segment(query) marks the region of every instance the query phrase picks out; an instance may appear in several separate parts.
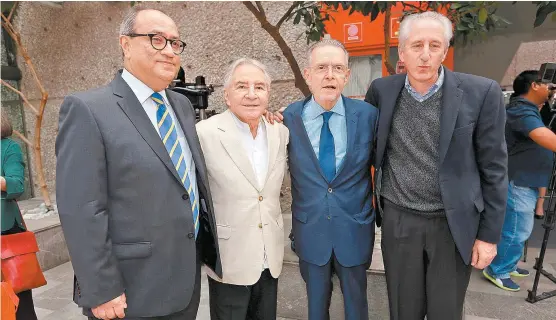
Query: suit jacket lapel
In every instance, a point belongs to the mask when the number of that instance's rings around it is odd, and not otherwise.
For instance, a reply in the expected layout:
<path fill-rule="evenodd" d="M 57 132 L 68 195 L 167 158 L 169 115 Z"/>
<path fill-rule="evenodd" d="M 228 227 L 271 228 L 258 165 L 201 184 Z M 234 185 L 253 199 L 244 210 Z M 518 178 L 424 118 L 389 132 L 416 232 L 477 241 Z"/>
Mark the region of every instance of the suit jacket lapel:
<path fill-rule="evenodd" d="M 310 153 L 310 157 L 312 160 L 315 166 L 323 178 L 326 179 L 326 178 L 321 168 L 317 157 L 315 153 L 303 122 L 302 115 L 305 104 L 310 100 L 312 96 L 307 97 L 299 107 L 294 113 L 293 120 L 295 128 L 300 134 L 301 142 L 304 146 L 303 149 Z"/>
<path fill-rule="evenodd" d="M 346 164 L 349 160 L 351 156 L 354 151 L 354 147 L 355 135 L 357 131 L 357 122 L 358 114 L 354 108 L 352 108 L 351 104 L 347 103 L 346 99 L 342 95 L 341 97 L 343 100 L 345 111 L 346 118 L 347 136 L 347 143 L 346 154 L 339 169 L 337 171 L 334 180 L 341 172 L 346 166 Z"/>
<path fill-rule="evenodd" d="M 122 98 L 117 102 L 120 107 L 133 124 L 139 133 L 158 157 L 177 180 L 181 184 L 179 176 L 160 137 L 137 98 L 131 89 L 123 79 L 119 73 L 112 83 L 114 94 Z"/>
<path fill-rule="evenodd" d="M 444 82 L 442 86 L 442 100 L 440 126 L 439 157 L 439 164 L 442 164 L 447 153 L 455 126 L 463 95 L 463 91 L 459 88 L 460 80 L 456 77 L 454 73 L 445 68 L 444 70 L 445 76 Z"/>
<path fill-rule="evenodd" d="M 268 168 L 265 180 L 265 185 L 274 167 L 275 162 L 276 162 L 279 149 L 280 145 L 280 132 L 279 125 L 270 125 L 263 116 L 263 121 L 265 122 L 267 142 Z"/>
<path fill-rule="evenodd" d="M 381 101 L 377 101 L 380 110 L 379 117 L 379 124 L 377 142 L 377 163 L 376 161 L 377 168 L 382 166 L 386 146 L 388 139 L 396 103 L 398 97 L 405 84 L 405 76 L 394 76 L 393 80 L 388 92 L 380 95 L 384 97 Z"/>
<path fill-rule="evenodd" d="M 261 191 L 250 161 L 246 155 L 245 150 L 241 143 L 241 138 L 237 129 L 237 125 L 234 121 L 233 116 L 229 110 L 224 112 L 224 113 L 219 124 L 220 136 L 220 140 L 226 151 L 230 157 L 245 177 L 256 190 Z"/>

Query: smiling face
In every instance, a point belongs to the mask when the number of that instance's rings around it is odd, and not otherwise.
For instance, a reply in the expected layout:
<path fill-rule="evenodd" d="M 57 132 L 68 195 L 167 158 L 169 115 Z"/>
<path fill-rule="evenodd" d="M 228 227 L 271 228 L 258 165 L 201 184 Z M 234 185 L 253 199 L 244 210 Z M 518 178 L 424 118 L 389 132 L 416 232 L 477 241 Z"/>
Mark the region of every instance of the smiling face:
<path fill-rule="evenodd" d="M 175 77 L 180 67 L 180 55 L 176 55 L 172 50 L 171 45 L 167 44 L 163 50 L 158 50 L 154 49 L 148 36 L 131 37 L 123 35 L 120 38 L 120 44 L 123 50 L 125 60 L 124 65 L 127 70 L 144 83 L 156 92 L 165 89 Z M 156 33 L 170 39 L 179 39 L 179 33 L 177 27 L 171 18 L 159 11 L 153 10 L 142 10 L 137 15 L 133 33 L 142 34 Z"/>
<path fill-rule="evenodd" d="M 443 24 L 438 21 L 427 19 L 413 21 L 407 38 L 399 49 L 399 56 L 411 81 L 415 81 L 421 83 L 433 84 L 436 80 L 438 76 L 438 71 L 446 56 L 449 44 L 446 41 Z"/>
<path fill-rule="evenodd" d="M 269 85 L 266 81 L 264 72 L 259 68 L 251 64 L 242 64 L 237 67 L 232 74 L 231 81 L 225 89 L 224 94 L 225 101 L 231 112 L 235 114 L 242 122 L 248 123 L 257 122 L 268 107 L 269 95 Z"/>
<path fill-rule="evenodd" d="M 341 48 L 330 45 L 325 45 L 314 49 L 311 54 L 310 66 L 304 70 L 304 75 L 316 102 L 324 108 L 328 110 L 332 109 L 342 92 L 348 81 L 350 72 L 347 63 L 347 57 L 345 53 Z"/>

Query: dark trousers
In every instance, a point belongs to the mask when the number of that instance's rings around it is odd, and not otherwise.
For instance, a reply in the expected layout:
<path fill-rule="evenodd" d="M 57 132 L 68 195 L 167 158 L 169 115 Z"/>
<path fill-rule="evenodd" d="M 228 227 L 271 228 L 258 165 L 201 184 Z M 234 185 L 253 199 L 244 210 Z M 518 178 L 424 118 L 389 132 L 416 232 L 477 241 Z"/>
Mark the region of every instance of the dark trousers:
<path fill-rule="evenodd" d="M 209 299 L 211 320 L 276 320 L 278 279 L 273 278 L 269 270 L 267 269 L 262 272 L 260 279 L 253 285 L 237 285 L 222 283 L 214 280 L 208 276 L 209 290 Z"/>
<path fill-rule="evenodd" d="M 445 217 L 425 217 L 409 210 L 395 205 L 384 199 L 384 209 L 382 229 L 382 248 L 385 267 L 391 320 L 423 320 L 426 314 L 428 320 L 461 320 L 464 301 L 470 277 L 471 267 L 464 263 L 456 247 Z"/>
<path fill-rule="evenodd" d="M 200 302 L 201 288 L 201 265 L 198 259 L 195 284 L 189 305 L 184 309 L 180 311 L 167 315 L 163 316 L 151 317 L 125 317 L 124 320 L 194 320 L 196 319 L 199 306 Z M 88 316 L 88 320 L 97 320 L 97 318 Z"/>
<path fill-rule="evenodd" d="M 31 290 L 27 290 L 19 293 L 17 295 L 19 299 L 19 303 L 18 308 L 16 314 L 16 320 L 38 320 L 34 309 L 34 305 Z"/>
<path fill-rule="evenodd" d="M 340 285 L 344 298 L 344 304 L 345 320 L 368 320 L 367 284 L 366 271 L 371 263 L 352 267 L 344 267 L 338 261 L 333 252 L 330 261 L 326 264 L 322 266 L 315 265 L 302 260 L 299 261 L 301 275 L 306 284 L 309 308 L 309 320 L 326 320 L 330 319 L 329 310 L 332 291 L 332 276 L 335 272 L 339 279 Z"/>

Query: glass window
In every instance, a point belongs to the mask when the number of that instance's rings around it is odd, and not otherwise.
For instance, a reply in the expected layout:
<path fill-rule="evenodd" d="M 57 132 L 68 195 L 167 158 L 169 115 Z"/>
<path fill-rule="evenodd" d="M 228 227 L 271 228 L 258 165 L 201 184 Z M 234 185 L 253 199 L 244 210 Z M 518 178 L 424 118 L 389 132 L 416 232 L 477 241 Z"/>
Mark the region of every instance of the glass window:
<path fill-rule="evenodd" d="M 351 71 L 350 79 L 343 91 L 344 95 L 351 98 L 364 99 L 366 93 L 373 79 L 382 77 L 382 55 L 372 55 L 370 56 L 365 56 L 349 57 L 349 67 Z"/>

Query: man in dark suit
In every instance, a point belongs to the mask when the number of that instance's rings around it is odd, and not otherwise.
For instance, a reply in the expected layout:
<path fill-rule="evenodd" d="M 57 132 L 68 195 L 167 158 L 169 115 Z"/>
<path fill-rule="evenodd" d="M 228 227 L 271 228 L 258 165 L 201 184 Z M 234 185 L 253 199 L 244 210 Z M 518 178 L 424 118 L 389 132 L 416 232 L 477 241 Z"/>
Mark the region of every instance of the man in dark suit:
<path fill-rule="evenodd" d="M 372 206 L 372 191 L 370 171 L 375 125 L 378 118 L 378 110 L 365 102 L 344 97 L 341 93 L 349 78 L 348 53 L 339 41 L 326 39 L 314 45 L 309 52 L 309 66 L 304 71 L 306 80 L 311 90 L 312 95 L 287 107 L 283 114 L 283 120 L 290 132 L 290 142 L 288 146 L 289 169 L 292 177 L 292 198 L 293 230 L 296 252 L 300 259 L 300 272 L 306 284 L 309 306 L 309 320 L 329 320 L 329 310 L 332 288 L 331 276 L 337 273 L 344 298 L 345 320 L 368 319 L 367 288 L 366 270 L 370 266 L 374 241 L 374 222 L 375 216 Z"/>
<path fill-rule="evenodd" d="M 159 11 L 135 8 L 125 17 L 120 30 L 120 42 L 124 58 L 124 70 L 119 72 L 110 84 L 100 88 L 67 96 L 61 106 L 57 142 L 57 202 L 62 225 L 75 272 L 74 300 L 91 319 L 100 318 L 187 320 L 195 319 L 200 299 L 200 269 L 203 262 L 222 277 L 217 244 L 215 223 L 205 163 L 195 128 L 195 113 L 189 101 L 183 96 L 166 89 L 177 73 L 185 44 L 179 38 L 178 30 L 171 18 Z"/>
<path fill-rule="evenodd" d="M 383 250 L 391 317 L 395 320 L 420 319 L 438 320 L 461 319 L 463 305 L 472 266 L 480 270 L 489 265 L 496 254 L 496 244 L 499 240 L 503 223 L 508 185 L 507 174 L 507 153 L 504 135 L 505 111 L 501 89 L 495 81 L 471 75 L 451 72 L 440 64 L 446 56 L 452 34 L 452 24 L 447 18 L 435 11 L 405 17 L 400 27 L 399 55 L 405 66 L 407 74 L 399 74 L 373 81 L 366 96 L 366 101 L 378 107 L 380 111 L 376 148 L 376 193 L 379 210 L 382 216 Z"/>

